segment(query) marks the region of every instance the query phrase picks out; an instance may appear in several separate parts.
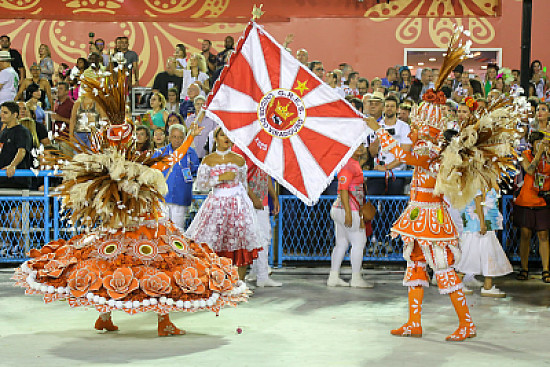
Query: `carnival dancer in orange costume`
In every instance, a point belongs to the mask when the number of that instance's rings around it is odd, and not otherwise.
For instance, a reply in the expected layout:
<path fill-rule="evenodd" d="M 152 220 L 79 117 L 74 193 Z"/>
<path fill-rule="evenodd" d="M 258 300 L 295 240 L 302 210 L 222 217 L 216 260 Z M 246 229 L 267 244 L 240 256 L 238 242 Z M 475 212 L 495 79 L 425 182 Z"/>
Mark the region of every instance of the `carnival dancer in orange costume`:
<path fill-rule="evenodd" d="M 509 121 L 501 110 L 491 115 L 484 115 L 477 120 L 473 117 L 462 125 L 463 134 L 444 142 L 443 133 L 446 123 L 439 107 L 447 101 L 443 93 L 437 91 L 446 79 L 451 70 L 469 54 L 470 41 L 463 44 L 460 39 L 463 30 L 459 28 L 452 38 L 434 90 L 427 90 L 419 107 L 414 109 L 411 118 L 414 131 L 412 152 L 407 152 L 400 148 L 397 141 L 372 118 L 366 118 L 367 125 L 377 133 L 382 149 L 393 154 L 399 160 L 415 167 L 411 184 L 410 202 L 391 230 L 393 237 L 400 236 L 404 243 L 403 255 L 407 262 L 407 268 L 403 283 L 409 290 L 409 320 L 401 327 L 391 331 L 391 335 L 422 337 L 421 312 L 424 290 L 429 284 L 426 265 L 432 266 L 441 294 L 449 294 L 460 322 L 456 331 L 447 337 L 447 341 L 462 341 L 476 336 L 476 329 L 467 306 L 462 283 L 452 266 L 460 259 L 458 234 L 444 203 L 443 192 L 449 198 L 454 207 L 460 208 L 473 198 L 477 189 L 485 182 L 489 188 L 497 186 L 502 167 L 511 167 L 512 143 L 515 131 L 508 126 L 498 125 Z M 481 158 L 471 159 L 478 151 Z M 454 190 L 449 189 L 454 183 Z"/>
<path fill-rule="evenodd" d="M 91 149 L 73 141 L 67 142 L 78 153 L 71 157 L 64 157 L 60 164 L 56 157 L 45 158 L 48 168 L 61 169 L 64 182 L 59 188 L 64 208 L 71 210 L 70 217 L 73 223 L 79 223 L 83 233 L 66 240 L 60 239 L 30 251 L 30 259 L 15 271 L 16 284 L 26 288 L 26 294 L 42 294 L 46 303 L 56 300 L 67 300 L 71 307 L 92 307 L 101 313 L 94 326 L 97 330 L 118 331 L 111 319 L 111 310 L 122 310 L 129 314 L 151 311 L 158 314 L 158 336 L 185 334 L 171 323 L 168 314 L 175 311 L 194 312 L 208 309 L 218 313 L 221 308 L 247 299 L 246 285 L 238 280 L 237 270 L 228 259 L 218 257 L 206 244 L 195 242 L 185 237 L 183 232 L 168 219 L 159 218 L 160 206 L 167 189 L 165 178 L 161 172 L 179 161 L 202 129 L 193 124 L 188 139 L 171 156 L 154 158 L 151 154 L 139 154 L 132 139 L 133 123 L 125 118 L 125 102 L 127 94 L 126 69 L 115 69 L 106 81 L 85 80 L 87 94 L 106 111 L 109 120 L 104 129 L 93 134 Z"/>
<path fill-rule="evenodd" d="M 407 262 L 407 268 L 403 284 L 409 288 L 409 320 L 401 327 L 391 331 L 392 335 L 422 337 L 421 311 L 424 290 L 429 284 L 426 264 L 433 268 L 441 294 L 449 294 L 459 318 L 459 328 L 445 340 L 459 341 L 476 336 L 476 328 L 470 316 L 461 282 L 452 266 L 460 255 L 458 234 L 441 195 L 434 195 L 438 163 L 437 152 L 428 149 L 426 142 L 439 138 L 444 120 L 439 116 L 439 120 L 431 119 L 419 135 L 411 153 L 401 149 L 395 140 L 371 118 L 368 122 L 369 127 L 376 131 L 383 149 L 392 153 L 399 160 L 415 167 L 411 185 L 410 200 L 406 209 L 391 229 L 392 234 L 401 236 L 404 243 L 403 255 Z M 424 96 L 425 103 L 418 110 L 428 110 L 432 113 L 439 114 L 439 108 L 433 101 L 427 100 L 436 94 L 429 90 Z M 445 103 L 445 99 L 441 98 L 441 103 Z"/>

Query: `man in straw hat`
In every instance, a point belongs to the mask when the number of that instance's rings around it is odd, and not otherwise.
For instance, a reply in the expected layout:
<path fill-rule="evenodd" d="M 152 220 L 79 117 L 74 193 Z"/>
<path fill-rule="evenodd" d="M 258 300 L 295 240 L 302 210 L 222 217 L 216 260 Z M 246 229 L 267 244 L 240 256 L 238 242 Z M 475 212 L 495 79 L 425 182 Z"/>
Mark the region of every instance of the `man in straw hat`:
<path fill-rule="evenodd" d="M 18 86 L 19 82 L 19 76 L 11 65 L 11 61 L 12 59 L 9 51 L 0 51 L 0 104 L 7 101 L 13 101 L 17 93 Z"/>

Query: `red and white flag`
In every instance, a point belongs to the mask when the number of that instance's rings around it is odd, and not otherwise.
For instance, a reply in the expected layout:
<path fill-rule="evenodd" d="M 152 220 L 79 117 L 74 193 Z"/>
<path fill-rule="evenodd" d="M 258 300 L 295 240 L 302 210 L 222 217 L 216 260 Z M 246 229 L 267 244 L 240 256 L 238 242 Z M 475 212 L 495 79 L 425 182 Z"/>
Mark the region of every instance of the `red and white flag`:
<path fill-rule="evenodd" d="M 315 204 L 336 173 L 348 160 L 367 135 L 367 128 L 360 114 L 327 85 L 320 80 L 280 45 L 261 27 L 252 21 L 247 27 L 234 52 L 208 98 L 206 114 L 220 125 L 230 139 L 262 169 L 308 205 Z"/>

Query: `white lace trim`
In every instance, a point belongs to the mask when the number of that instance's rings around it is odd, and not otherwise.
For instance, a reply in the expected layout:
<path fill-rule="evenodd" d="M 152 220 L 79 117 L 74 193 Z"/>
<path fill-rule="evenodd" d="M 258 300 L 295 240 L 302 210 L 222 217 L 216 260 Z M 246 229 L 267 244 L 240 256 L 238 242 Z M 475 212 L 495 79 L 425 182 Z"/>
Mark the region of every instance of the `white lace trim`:
<path fill-rule="evenodd" d="M 463 284 L 461 283 L 458 284 L 454 286 L 443 289 L 439 288 L 439 293 L 442 294 L 450 294 L 463 288 Z"/>
<path fill-rule="evenodd" d="M 428 202 L 414 201 L 410 201 L 408 206 L 415 207 L 417 207 L 425 209 L 438 209 L 443 207 L 442 202 Z"/>
<path fill-rule="evenodd" d="M 433 188 L 415 187 L 411 187 L 411 189 L 409 190 L 413 191 L 429 193 L 433 193 L 434 189 Z"/>
<path fill-rule="evenodd" d="M 408 281 L 403 280 L 403 286 L 410 287 L 416 287 L 418 286 L 429 287 L 429 282 L 425 280 L 424 280 L 416 279 L 418 280 Z"/>

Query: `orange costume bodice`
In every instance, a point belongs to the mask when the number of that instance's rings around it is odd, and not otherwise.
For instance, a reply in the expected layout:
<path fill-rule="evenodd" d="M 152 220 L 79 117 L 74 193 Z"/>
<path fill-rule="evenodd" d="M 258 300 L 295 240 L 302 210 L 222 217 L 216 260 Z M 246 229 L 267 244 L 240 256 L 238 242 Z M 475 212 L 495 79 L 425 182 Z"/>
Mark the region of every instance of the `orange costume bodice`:
<path fill-rule="evenodd" d="M 391 231 L 394 236 L 400 235 L 406 244 L 412 243 L 416 240 L 421 244 L 437 243 L 458 246 L 458 233 L 448 212 L 442 196 L 433 194 L 439 165 L 436 161 L 437 153 L 422 155 L 404 151 L 385 129 L 378 129 L 377 134 L 383 150 L 391 152 L 400 161 L 415 167 L 412 179 L 410 193 L 410 200 L 407 207 L 399 218 L 394 224 Z"/>

